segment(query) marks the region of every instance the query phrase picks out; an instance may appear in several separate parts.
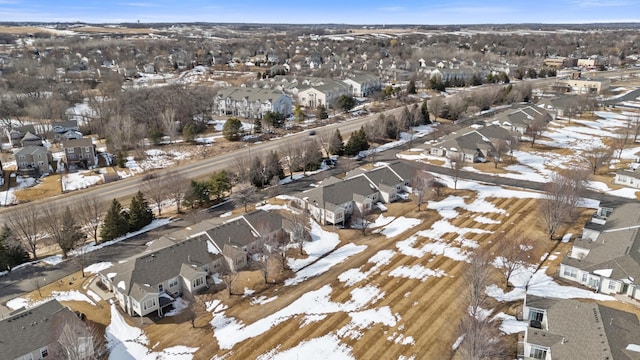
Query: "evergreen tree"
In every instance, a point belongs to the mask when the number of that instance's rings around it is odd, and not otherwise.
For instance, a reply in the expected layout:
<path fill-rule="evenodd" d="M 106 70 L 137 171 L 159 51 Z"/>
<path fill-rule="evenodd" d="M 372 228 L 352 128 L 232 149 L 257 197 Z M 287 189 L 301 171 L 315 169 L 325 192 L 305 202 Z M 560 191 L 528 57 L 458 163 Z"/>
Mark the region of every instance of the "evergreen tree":
<path fill-rule="evenodd" d="M 84 238 L 84 236 L 79 225 L 76 223 L 75 218 L 71 212 L 70 208 L 67 206 L 64 213 L 62 220 L 61 238 L 59 240 L 59 246 L 63 253 L 63 257 L 66 258 L 69 251 L 73 250 L 79 245 Z"/>
<path fill-rule="evenodd" d="M 236 118 L 228 118 L 223 127 L 223 137 L 230 141 L 239 141 L 242 128 L 242 124 L 240 120 Z"/>
<path fill-rule="evenodd" d="M 431 124 L 430 115 L 427 104 L 427 100 L 425 99 L 422 104 L 421 107 L 421 111 L 422 119 L 421 117 L 422 124 Z"/>
<path fill-rule="evenodd" d="M 188 142 L 193 142 L 197 133 L 197 127 L 192 124 L 186 124 L 183 128 L 182 132 L 184 140 Z"/>
<path fill-rule="evenodd" d="M 128 221 L 129 227 L 129 231 L 136 231 L 151 223 L 154 217 L 151 209 L 142 192 L 138 191 L 136 195 L 132 198 L 129 210 L 129 217 Z"/>
<path fill-rule="evenodd" d="M 344 151 L 345 155 L 354 156 L 358 154 L 361 151 L 367 150 L 369 148 L 369 144 L 363 127 L 362 126 L 359 130 L 351 134 L 351 136 L 347 142 Z"/>
<path fill-rule="evenodd" d="M 282 180 L 285 176 L 284 171 L 280 162 L 277 152 L 271 151 L 269 155 L 266 157 L 264 167 L 265 165 L 265 172 L 266 172 L 265 176 L 267 180 L 272 179 L 275 177 Z"/>
<path fill-rule="evenodd" d="M 416 86 L 415 79 L 412 78 L 409 82 L 407 86 L 407 93 L 410 94 L 416 94 L 417 92 Z"/>
<path fill-rule="evenodd" d="M 11 229 L 5 224 L 0 230 L 0 270 L 6 270 L 10 272 L 12 268 L 29 260 L 29 256 L 27 252 L 14 237 Z"/>
<path fill-rule="evenodd" d="M 103 242 L 112 240 L 125 234 L 128 232 L 129 226 L 127 219 L 127 216 L 123 213 L 121 204 L 114 198 L 111 205 L 106 214 L 101 231 L 100 235 Z"/>
<path fill-rule="evenodd" d="M 265 179 L 265 168 L 262 162 L 258 156 L 255 156 L 252 160 L 249 173 L 249 179 L 250 183 L 254 185 L 254 187 L 259 189 L 263 187 L 268 179 Z"/>
<path fill-rule="evenodd" d="M 260 119 L 256 118 L 255 120 L 254 118 L 254 125 L 253 132 L 256 133 L 262 133 L 262 122 Z"/>
<path fill-rule="evenodd" d="M 344 151 L 344 142 L 339 130 L 337 128 L 329 140 L 328 148 L 328 152 L 333 155 L 339 155 L 339 156 L 343 155 Z"/>
<path fill-rule="evenodd" d="M 216 200 L 220 200 L 224 195 L 226 193 L 230 191 L 232 187 L 231 182 L 229 175 L 226 170 L 222 170 L 213 175 L 209 185 L 210 194 L 214 196 Z"/>
<path fill-rule="evenodd" d="M 353 96 L 347 95 L 343 95 L 338 98 L 337 105 L 339 105 L 337 106 L 345 112 L 347 112 L 350 110 L 355 106 L 356 102 Z"/>
<path fill-rule="evenodd" d="M 203 206 L 209 203 L 210 193 L 210 184 L 207 182 L 203 182 L 191 180 L 189 188 L 185 194 L 184 198 L 184 202 L 187 206 L 191 206 L 193 208 Z"/>
<path fill-rule="evenodd" d="M 328 113 L 326 107 L 323 105 L 319 105 L 316 109 L 315 114 L 317 119 L 323 120 L 328 118 Z"/>
<path fill-rule="evenodd" d="M 303 122 L 305 118 L 305 114 L 303 110 L 301 109 L 300 105 L 296 105 L 295 109 L 294 110 L 294 121 L 298 123 L 299 123 Z"/>

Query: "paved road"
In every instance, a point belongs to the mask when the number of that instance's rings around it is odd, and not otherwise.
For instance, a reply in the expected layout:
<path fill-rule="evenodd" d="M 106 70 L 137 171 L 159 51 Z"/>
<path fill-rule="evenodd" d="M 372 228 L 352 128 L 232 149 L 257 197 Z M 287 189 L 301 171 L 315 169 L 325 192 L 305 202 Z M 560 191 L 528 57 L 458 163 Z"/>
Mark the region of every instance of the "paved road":
<path fill-rule="evenodd" d="M 248 145 L 246 150 L 239 150 L 183 165 L 171 170 L 172 174 L 180 175 L 189 179 L 203 177 L 220 170 L 227 169 L 232 166 L 234 158 L 241 154 L 246 153 L 264 154 L 277 149 L 285 142 L 301 140 L 309 137 L 308 132 L 303 132 L 261 143 Z M 109 201 L 114 198 L 121 199 L 133 196 L 142 186 L 142 176 L 137 176 L 79 191 L 31 202 L 28 204 L 42 204 L 54 202 L 63 207 L 72 204 L 86 196 L 92 196 L 104 201 Z M 321 129 L 332 131 L 339 128 L 343 136 L 358 129 L 366 123 L 377 118 L 380 114 L 373 114 L 361 118 L 348 120 L 344 122 L 327 125 Z M 0 208 L 0 217 L 10 216 L 20 205 L 12 207 Z M 385 114 L 397 114 L 405 107 L 399 107 L 385 112 Z"/>

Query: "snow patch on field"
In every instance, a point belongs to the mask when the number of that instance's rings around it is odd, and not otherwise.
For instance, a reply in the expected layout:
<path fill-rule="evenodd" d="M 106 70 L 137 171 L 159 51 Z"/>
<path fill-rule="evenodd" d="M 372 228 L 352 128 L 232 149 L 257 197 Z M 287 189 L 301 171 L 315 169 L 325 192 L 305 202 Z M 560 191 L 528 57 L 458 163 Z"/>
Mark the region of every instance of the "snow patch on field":
<path fill-rule="evenodd" d="M 131 359 L 142 360 L 158 360 L 163 359 L 170 360 L 192 360 L 198 348 L 194 348 L 185 346 L 176 346 L 167 348 L 160 352 L 151 352 L 149 345 L 149 341 L 146 335 L 141 329 L 128 325 L 114 304 L 111 304 L 111 322 L 106 329 L 106 336 L 110 350 L 109 360 Z"/>
<path fill-rule="evenodd" d="M 315 221 L 311 220 L 311 229 L 310 234 L 312 238 L 312 241 L 303 243 L 304 252 L 307 254 L 307 258 L 301 259 L 288 259 L 288 265 L 291 270 L 296 271 L 316 261 L 321 257 L 336 248 L 340 241 L 338 234 L 332 232 L 326 231 L 318 224 Z"/>
<path fill-rule="evenodd" d="M 286 307 L 251 324 L 243 324 L 240 320 L 225 316 L 223 312 L 214 313 L 211 322 L 214 331 L 214 335 L 221 349 L 230 349 L 244 340 L 258 336 L 292 318 L 303 315 L 333 314 L 339 312 L 351 313 L 364 310 L 367 305 L 375 303 L 384 297 L 384 292 L 371 284 L 351 290 L 351 299 L 344 303 L 338 303 L 331 300 L 332 289 L 330 285 L 326 285 L 319 289 L 305 293 L 292 303 Z"/>

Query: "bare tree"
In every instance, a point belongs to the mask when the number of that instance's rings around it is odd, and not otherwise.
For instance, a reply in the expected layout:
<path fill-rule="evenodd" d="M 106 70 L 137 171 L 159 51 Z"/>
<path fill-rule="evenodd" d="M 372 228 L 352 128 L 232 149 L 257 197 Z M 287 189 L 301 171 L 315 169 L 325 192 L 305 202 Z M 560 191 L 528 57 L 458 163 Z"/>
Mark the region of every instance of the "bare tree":
<path fill-rule="evenodd" d="M 302 151 L 299 147 L 299 143 L 289 141 L 282 144 L 278 149 L 278 153 L 282 155 L 282 159 L 285 163 L 289 171 L 290 177 L 293 180 L 293 172 L 300 162 L 301 154 Z"/>
<path fill-rule="evenodd" d="M 514 157 L 514 152 L 517 151 L 520 145 L 520 134 L 517 132 L 514 131 L 510 132 L 508 141 L 507 141 L 509 152 L 511 156 L 511 160 L 513 161 Z"/>
<path fill-rule="evenodd" d="M 493 142 L 493 149 L 491 155 L 492 159 L 494 163 L 494 167 L 497 168 L 500 163 L 505 160 L 503 158 L 509 150 L 509 147 L 508 142 L 502 139 L 497 139 L 497 140 Z"/>
<path fill-rule="evenodd" d="M 295 212 L 291 214 L 288 218 L 291 224 L 291 241 L 297 245 L 301 256 L 304 252 L 304 244 L 308 237 L 308 234 L 306 230 L 306 225 L 308 220 L 301 211 L 300 213 Z"/>
<path fill-rule="evenodd" d="M 370 206 L 373 206 L 373 204 L 363 204 L 362 208 L 355 206 L 353 211 L 352 218 L 352 224 L 361 231 L 363 236 L 365 235 L 368 229 L 374 221 L 373 220 L 373 212 Z"/>
<path fill-rule="evenodd" d="M 505 286 L 508 287 L 511 276 L 516 272 L 525 267 L 529 258 L 527 251 L 531 249 L 533 244 L 533 240 L 522 233 L 514 232 L 505 235 L 506 245 L 502 247 L 496 260 L 497 265 L 501 270 L 505 278 Z"/>
<path fill-rule="evenodd" d="M 96 244 L 98 243 L 98 230 L 101 223 L 104 210 L 104 202 L 95 196 L 85 196 L 77 202 L 74 212 L 80 224 L 89 234 L 92 237 Z"/>
<path fill-rule="evenodd" d="M 243 155 L 235 156 L 232 162 L 233 167 L 236 181 L 235 182 L 237 183 L 245 181 L 249 178 L 249 174 L 252 160 L 249 154 L 245 154 Z"/>
<path fill-rule="evenodd" d="M 425 203 L 432 188 L 431 186 L 433 182 L 433 177 L 425 171 L 419 170 L 411 181 L 411 190 L 419 211 L 422 204 Z"/>
<path fill-rule="evenodd" d="M 494 276 L 493 267 L 490 260 L 489 255 L 485 249 L 479 248 L 470 260 L 470 265 L 466 270 L 463 277 L 466 287 L 465 297 L 468 303 L 469 309 L 469 314 L 476 319 L 482 317 L 481 311 L 485 308 L 490 297 L 486 292 L 486 287 L 493 283 Z"/>
<path fill-rule="evenodd" d="M 481 360 L 508 359 L 509 354 L 504 335 L 500 331 L 498 322 L 485 318 L 476 318 L 467 314 L 465 314 L 460 322 L 458 327 L 464 338 L 457 351 L 463 360 Z"/>
<path fill-rule="evenodd" d="M 450 166 L 451 174 L 454 184 L 454 190 L 457 190 L 457 183 L 460 177 L 465 163 L 464 154 L 458 153 L 453 153 L 449 158 L 449 162 Z"/>
<path fill-rule="evenodd" d="M 190 185 L 189 181 L 182 175 L 177 173 L 170 173 L 165 176 L 171 180 L 167 182 L 166 187 L 167 192 L 176 205 L 176 209 L 177 213 L 181 213 L 182 211 L 181 205 L 183 200 L 186 193 L 189 189 Z"/>
<path fill-rule="evenodd" d="M 545 194 L 541 200 L 539 209 L 540 213 L 540 219 L 546 229 L 550 239 L 553 239 L 556 232 L 565 221 L 574 218 L 576 209 L 586 186 L 586 171 L 578 169 L 574 169 L 566 172 L 565 176 L 558 174 L 553 175 L 550 182 L 545 185 Z"/>
<path fill-rule="evenodd" d="M 613 149 L 609 147 L 593 146 L 589 148 L 584 150 L 580 156 L 580 158 L 583 162 L 589 166 L 594 175 L 597 174 L 598 169 L 607 164 L 611 159 L 613 155 Z"/>
<path fill-rule="evenodd" d="M 527 128 L 526 133 L 531 139 L 531 147 L 535 146 L 535 141 L 545 132 L 548 126 L 548 121 L 544 118 L 537 118 L 530 122 Z"/>
<path fill-rule="evenodd" d="M 231 200 L 235 203 L 244 207 L 245 214 L 247 211 L 247 205 L 255 201 L 256 189 L 253 185 L 248 182 L 243 182 L 236 185 L 231 195 Z"/>
<path fill-rule="evenodd" d="M 17 234 L 22 244 L 32 255 L 33 259 L 37 259 L 37 243 L 39 238 L 39 234 L 41 221 L 41 216 L 39 208 L 37 205 L 28 203 L 19 206 L 9 218 L 8 223 L 15 234 Z"/>
<path fill-rule="evenodd" d="M 102 359 L 108 353 L 108 349 L 105 337 L 100 332 L 95 324 L 86 320 L 84 321 L 77 319 L 64 319 L 61 317 L 56 320 L 57 333 L 59 337 L 57 342 L 58 348 L 53 351 L 54 358 L 62 358 L 70 360 L 95 360 Z M 68 314 L 72 317 L 76 314 Z"/>
<path fill-rule="evenodd" d="M 176 113 L 175 109 L 168 108 L 160 112 L 159 117 L 163 129 L 166 135 L 169 136 L 169 141 L 172 142 L 177 134 L 179 123 L 176 119 Z"/>
<path fill-rule="evenodd" d="M 81 242 L 84 237 L 79 228 L 75 223 L 75 217 L 73 216 L 69 207 L 63 209 L 52 203 L 48 203 L 42 207 L 42 211 L 43 219 L 47 220 L 43 222 L 45 231 L 46 231 L 49 237 L 51 237 L 60 248 L 63 254 L 63 258 L 67 258 L 69 252 L 75 248 Z"/>
<path fill-rule="evenodd" d="M 428 104 L 428 108 L 431 112 L 434 118 L 434 121 L 437 121 L 437 119 L 441 112 L 444 107 L 444 101 L 442 97 L 438 96 L 431 99 Z"/>
<path fill-rule="evenodd" d="M 169 180 L 166 176 L 160 177 L 153 175 L 145 178 L 142 183 L 143 187 L 143 192 L 147 194 L 153 203 L 157 207 L 158 216 L 162 216 L 162 209 L 165 201 L 170 195 L 167 187 Z"/>

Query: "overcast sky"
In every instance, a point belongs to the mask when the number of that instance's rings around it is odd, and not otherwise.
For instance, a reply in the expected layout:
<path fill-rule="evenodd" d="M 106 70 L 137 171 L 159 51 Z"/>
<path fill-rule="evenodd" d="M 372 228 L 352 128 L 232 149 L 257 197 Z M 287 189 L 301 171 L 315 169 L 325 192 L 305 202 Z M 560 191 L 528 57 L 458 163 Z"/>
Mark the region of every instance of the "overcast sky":
<path fill-rule="evenodd" d="M 395 1 L 369 0 L 326 0 L 322 1 L 242 0 L 219 1 L 215 0 L 135 0 L 129 1 L 95 0 L 0 0 L 0 21 L 14 21 L 105 22 L 109 23 L 130 22 L 241 22 L 264 23 L 335 23 L 358 24 L 436 24 L 532 23 L 640 22 L 640 0 L 542 0 L 534 1 L 512 0 L 456 1 L 412 0 Z"/>

